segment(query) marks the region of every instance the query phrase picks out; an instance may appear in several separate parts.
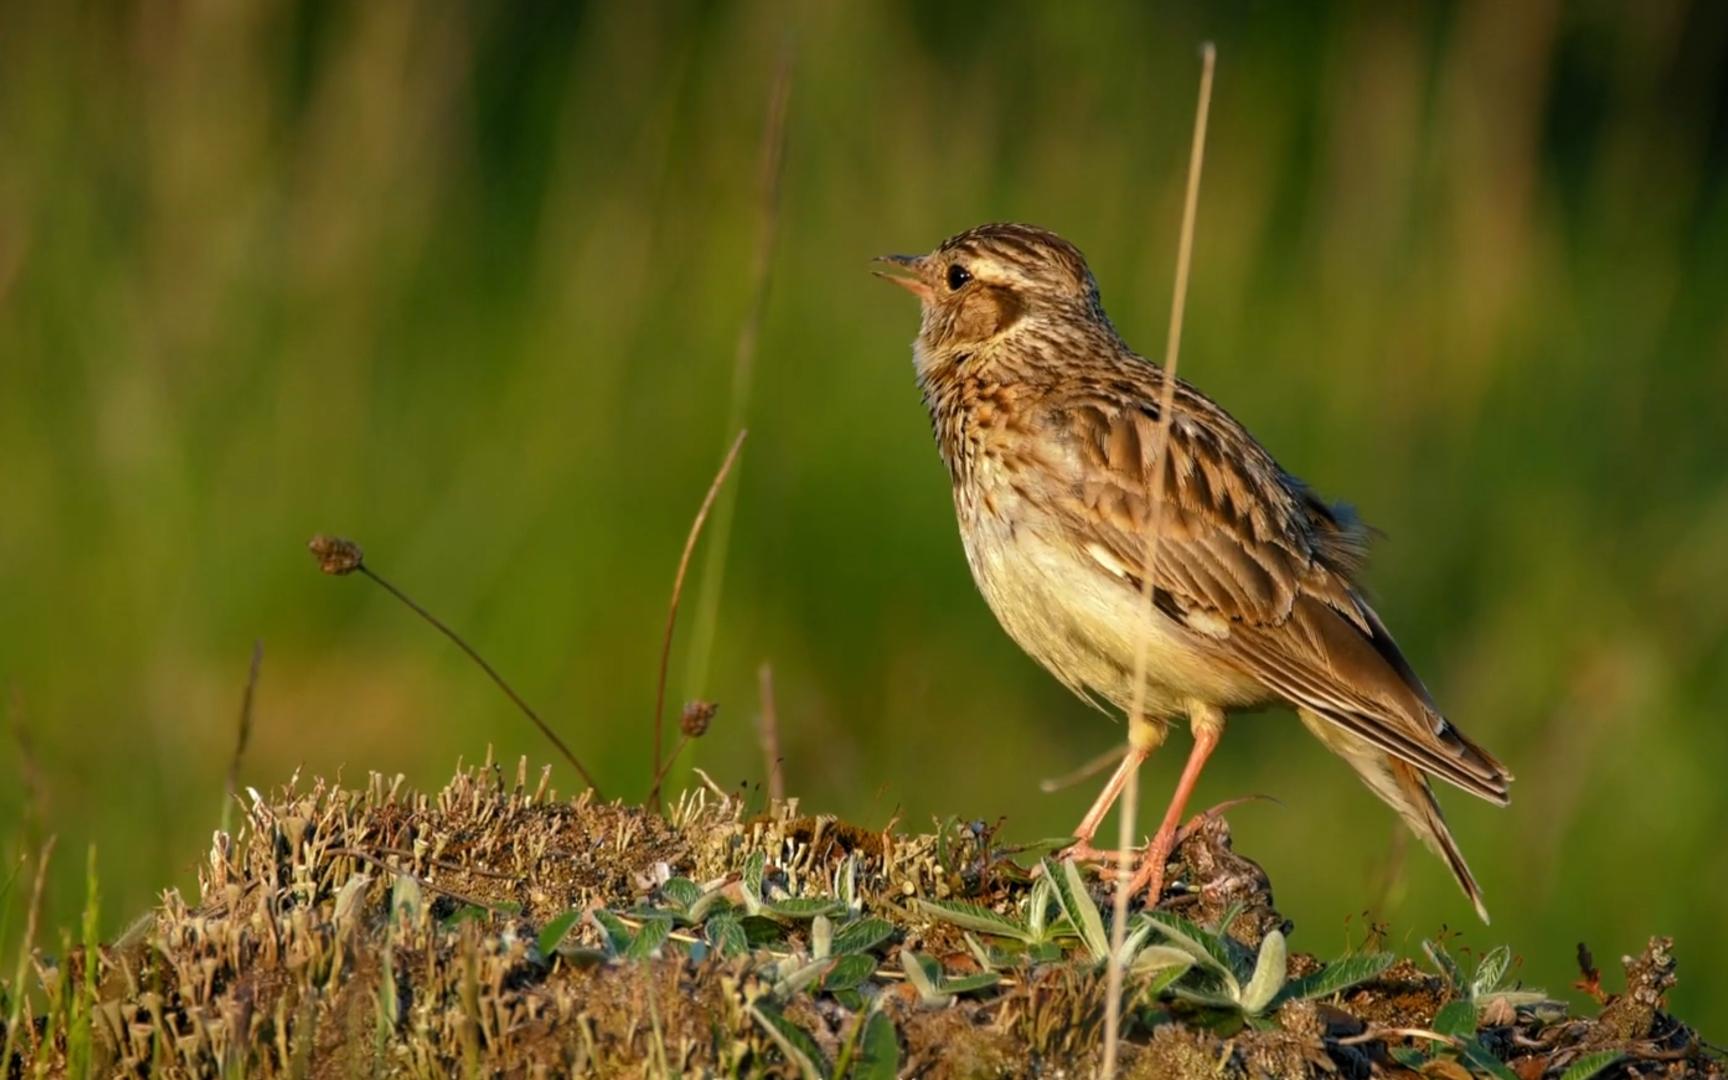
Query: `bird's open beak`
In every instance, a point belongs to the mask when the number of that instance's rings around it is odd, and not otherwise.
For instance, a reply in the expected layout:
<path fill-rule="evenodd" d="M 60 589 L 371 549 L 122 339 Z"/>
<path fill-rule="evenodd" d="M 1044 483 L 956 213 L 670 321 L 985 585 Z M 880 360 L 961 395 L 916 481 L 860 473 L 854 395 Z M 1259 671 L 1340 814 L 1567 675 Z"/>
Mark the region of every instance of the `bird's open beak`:
<path fill-rule="evenodd" d="M 873 261 L 899 268 L 908 273 L 902 274 L 880 270 L 872 271 L 876 276 L 899 285 L 911 292 L 922 300 L 928 300 L 932 294 L 931 288 L 923 279 L 921 274 L 924 262 L 924 257 L 895 254 L 879 256 Z"/>

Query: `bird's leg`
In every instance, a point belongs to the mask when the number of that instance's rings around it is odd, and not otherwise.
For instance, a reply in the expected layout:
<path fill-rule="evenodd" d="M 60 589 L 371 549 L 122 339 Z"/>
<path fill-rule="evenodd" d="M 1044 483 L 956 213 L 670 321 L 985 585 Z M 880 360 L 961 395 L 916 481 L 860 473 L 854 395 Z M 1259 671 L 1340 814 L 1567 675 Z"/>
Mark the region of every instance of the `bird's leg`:
<path fill-rule="evenodd" d="M 1073 834 L 1077 841 L 1064 852 L 1068 858 L 1078 861 L 1099 861 L 1116 859 L 1120 853 L 1113 851 L 1102 851 L 1093 847 L 1092 841 L 1106 816 L 1119 797 L 1129 777 L 1162 742 L 1167 732 L 1167 724 L 1135 718 L 1131 720 L 1128 751 Z"/>
<path fill-rule="evenodd" d="M 1147 845 L 1137 873 L 1131 883 L 1131 889 L 1146 889 L 1148 906 L 1155 906 L 1162 891 L 1167 860 L 1173 849 L 1178 826 L 1205 764 L 1218 743 L 1224 726 L 1224 713 L 1214 706 L 1197 705 L 1192 708 L 1190 720 L 1194 744 L 1159 829 Z"/>

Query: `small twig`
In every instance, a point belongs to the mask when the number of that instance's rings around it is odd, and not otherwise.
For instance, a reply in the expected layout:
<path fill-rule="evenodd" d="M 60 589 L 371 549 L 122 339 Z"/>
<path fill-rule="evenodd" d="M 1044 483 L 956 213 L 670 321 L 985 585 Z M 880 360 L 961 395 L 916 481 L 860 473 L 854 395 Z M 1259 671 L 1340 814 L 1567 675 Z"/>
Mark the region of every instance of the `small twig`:
<path fill-rule="evenodd" d="M 352 848 L 331 848 L 325 853 L 331 856 L 352 858 L 369 864 L 382 871 L 409 879 L 423 889 L 441 894 L 466 904 L 492 911 L 510 913 L 515 907 L 484 900 L 428 881 L 409 871 L 390 864 L 370 853 Z"/>
<path fill-rule="evenodd" d="M 660 656 L 653 727 L 652 785 L 646 801 L 651 808 L 658 807 L 660 788 L 663 714 L 670 653 L 679 606 L 690 560 L 701 531 L 724 481 L 731 470 L 747 436 L 747 430 L 740 430 L 717 472 L 699 508 L 688 533 L 675 576 Z"/>
<path fill-rule="evenodd" d="M 260 674 L 263 651 L 262 640 L 254 639 L 247 680 L 245 684 L 239 716 L 237 738 L 226 776 L 225 793 L 221 815 L 221 830 L 225 833 L 230 831 L 233 807 L 239 792 L 238 779 L 241 762 L 249 741 L 256 688 Z"/>
<path fill-rule="evenodd" d="M 520 876 L 513 873 L 486 869 L 462 864 L 440 859 L 427 859 L 429 865 L 450 872 L 470 874 L 474 876 L 505 880 L 515 880 Z M 382 853 L 396 855 L 408 858 L 416 857 L 414 852 L 408 849 L 381 846 L 376 850 Z"/>
<path fill-rule="evenodd" d="M 25 926 L 24 935 L 19 944 L 19 954 L 11 986 L 15 992 L 7 1018 L 5 1043 L 0 1052 L 0 1063 L 12 1062 L 25 996 L 23 988 L 33 948 L 45 885 L 46 873 L 58 836 L 49 836 L 40 850 Z"/>
<path fill-rule="evenodd" d="M 705 787 L 725 802 L 731 802 L 731 795 L 722 788 L 717 783 L 706 771 L 699 767 L 693 767 L 692 771 L 701 779 Z"/>
<path fill-rule="evenodd" d="M 1077 784 L 1096 775 L 1113 765 L 1127 753 L 1127 745 L 1119 743 L 1103 753 L 1069 772 L 1056 777 L 1041 780 L 1039 786 L 1042 793 L 1052 794 Z"/>
<path fill-rule="evenodd" d="M 325 573 L 340 576 L 357 571 L 376 583 L 454 643 L 490 677 L 493 681 L 554 745 L 594 792 L 596 799 L 602 796 L 592 775 L 561 738 L 482 656 L 457 633 L 407 595 L 378 574 L 365 563 L 361 547 L 352 541 L 320 534 L 313 537 L 307 546 Z"/>
<path fill-rule="evenodd" d="M 770 802 L 775 803 L 785 800 L 785 790 L 777 722 L 777 713 L 772 670 L 770 663 L 764 662 L 758 669 L 760 708 L 757 726 L 758 739 L 764 760 Z"/>
<path fill-rule="evenodd" d="M 1151 504 L 1141 580 L 1142 625 L 1137 642 L 1129 726 L 1142 722 L 1153 622 L 1156 617 L 1153 601 L 1156 567 L 1163 519 L 1165 466 L 1177 378 L 1177 370 L 1216 56 L 1215 46 L 1208 41 L 1201 46 L 1202 66 L 1172 298 L 1171 316 L 1166 346 L 1160 407 L 1155 424 L 1151 461 L 1153 470 Z M 1121 952 L 1125 938 L 1131 875 L 1125 872 L 1119 877 L 1114 898 L 1111 950 L 1107 966 L 1105 1053 L 1101 1075 L 1108 1080 L 1116 1075 L 1121 1036 L 1121 996 L 1124 974 Z M 1127 869 L 1131 858 L 1138 769 L 1130 773 L 1121 796 L 1120 865 Z"/>

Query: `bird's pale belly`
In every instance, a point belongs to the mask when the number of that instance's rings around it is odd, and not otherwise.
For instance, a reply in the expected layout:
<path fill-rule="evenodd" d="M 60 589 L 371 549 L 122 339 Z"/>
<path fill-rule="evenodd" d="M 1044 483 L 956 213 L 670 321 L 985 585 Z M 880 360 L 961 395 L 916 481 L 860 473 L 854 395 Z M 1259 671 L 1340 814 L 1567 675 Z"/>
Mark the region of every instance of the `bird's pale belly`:
<path fill-rule="evenodd" d="M 1143 710 L 1148 717 L 1185 718 L 1196 702 L 1232 710 L 1265 704 L 1270 696 L 1260 683 L 1224 662 L 1195 634 L 1156 610 L 1148 621 L 1137 590 L 1071 545 L 1047 539 L 1036 526 L 1023 519 L 1011 526 L 995 515 L 981 512 L 961 534 L 976 583 L 1003 627 L 1024 650 L 1081 697 L 1108 702 L 1127 713 L 1132 707 L 1132 685 L 1141 635 L 1146 635 L 1147 676 Z"/>

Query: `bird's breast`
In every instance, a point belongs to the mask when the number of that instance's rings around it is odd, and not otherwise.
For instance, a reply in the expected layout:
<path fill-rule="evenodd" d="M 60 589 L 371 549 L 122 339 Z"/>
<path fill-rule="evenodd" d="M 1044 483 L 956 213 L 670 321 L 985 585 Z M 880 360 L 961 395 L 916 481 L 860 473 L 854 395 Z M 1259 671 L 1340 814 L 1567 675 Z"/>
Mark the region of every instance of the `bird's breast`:
<path fill-rule="evenodd" d="M 1148 619 L 1137 589 L 1086 553 L 1081 543 L 1039 512 L 1036 504 L 1012 484 L 991 483 L 992 469 L 987 464 L 976 473 L 979 483 L 969 490 L 956 489 L 956 505 L 967 560 L 978 588 L 1010 637 L 1072 691 L 1097 705 L 1106 701 L 1125 711 L 1133 707 L 1133 674 L 1144 646 L 1147 677 L 1141 706 L 1148 715 L 1171 717 L 1184 715 L 1196 699 L 1228 707 L 1248 704 L 1260 694 L 1257 686 L 1223 664 L 1199 637 L 1155 610 Z"/>

